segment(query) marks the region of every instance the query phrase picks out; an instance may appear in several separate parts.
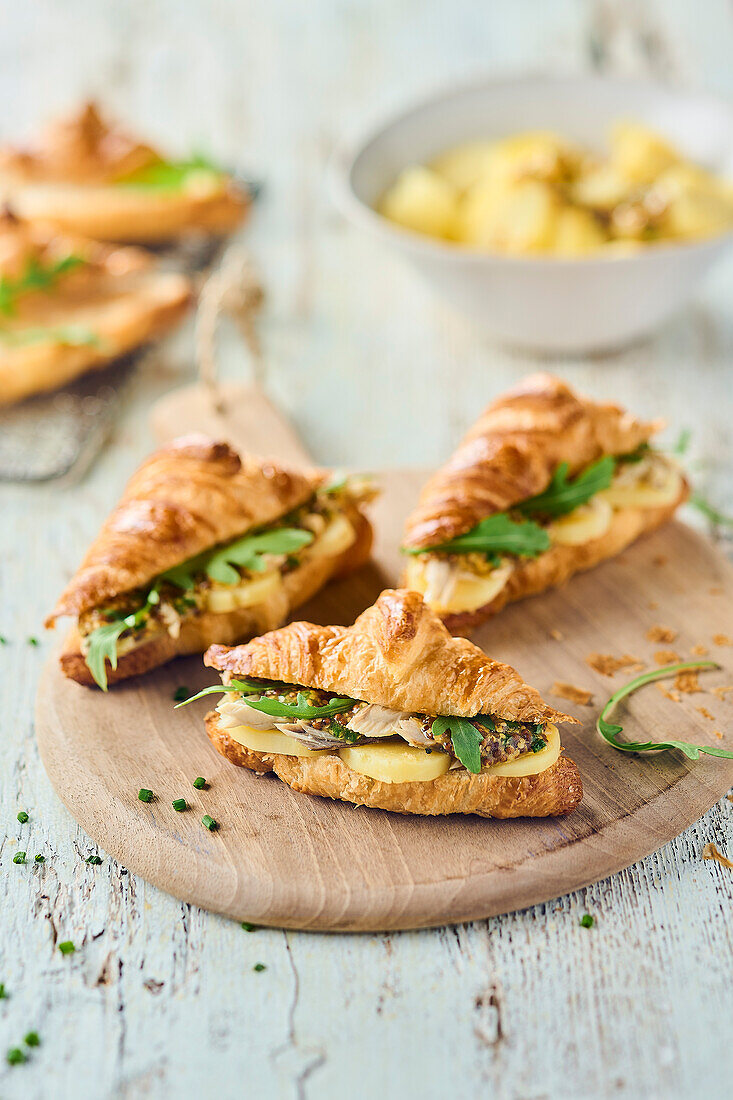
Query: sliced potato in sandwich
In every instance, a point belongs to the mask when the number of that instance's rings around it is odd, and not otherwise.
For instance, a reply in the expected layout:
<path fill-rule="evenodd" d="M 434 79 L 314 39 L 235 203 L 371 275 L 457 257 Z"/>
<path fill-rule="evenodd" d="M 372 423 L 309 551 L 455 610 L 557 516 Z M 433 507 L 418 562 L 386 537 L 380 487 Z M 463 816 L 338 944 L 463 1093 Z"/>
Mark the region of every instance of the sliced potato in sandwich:
<path fill-rule="evenodd" d="M 369 557 L 373 533 L 361 506 L 375 494 L 370 484 L 358 477 L 334 481 L 323 471 L 290 469 L 268 461 L 237 454 L 229 444 L 194 435 L 176 440 L 151 455 L 135 474 L 45 624 L 52 627 L 59 616 L 75 616 L 76 624 L 60 659 L 64 673 L 80 683 L 107 688 L 107 684 L 145 672 L 179 655 L 203 652 L 214 640 L 232 643 L 281 624 L 293 608 L 306 601 L 331 578 L 361 566 Z"/>
<path fill-rule="evenodd" d="M 574 393 L 562 380 L 538 373 L 490 404 L 447 463 L 430 478 L 406 524 L 402 550 L 408 555 L 404 582 L 420 593 L 453 632 L 466 632 L 514 601 L 543 591 L 619 553 L 642 534 L 667 521 L 689 494 L 689 486 L 675 460 L 650 446 L 649 439 L 662 423 L 639 421 L 614 404 L 599 404 Z"/>
<path fill-rule="evenodd" d="M 568 814 L 582 799 L 582 782 L 576 765 L 562 754 L 558 723 L 576 721 L 546 704 L 512 667 L 492 660 L 466 639 L 453 637 L 419 594 L 406 590 L 388 590 L 349 627 L 325 627 L 299 621 L 234 648 L 215 644 L 206 652 L 204 663 L 222 673 L 222 683 L 194 696 L 223 693 L 217 708 L 206 716 L 206 730 L 215 747 L 233 763 L 258 772 L 273 772 L 295 790 L 406 814 L 474 813 L 491 818 Z"/>

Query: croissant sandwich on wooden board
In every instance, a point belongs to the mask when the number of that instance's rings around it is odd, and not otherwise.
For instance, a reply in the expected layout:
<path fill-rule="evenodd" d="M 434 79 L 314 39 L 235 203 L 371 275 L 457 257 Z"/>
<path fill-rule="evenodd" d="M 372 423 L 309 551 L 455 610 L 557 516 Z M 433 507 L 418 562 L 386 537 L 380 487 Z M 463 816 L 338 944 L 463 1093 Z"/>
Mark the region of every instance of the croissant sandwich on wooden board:
<path fill-rule="evenodd" d="M 114 123 L 105 120 L 94 103 L 87 103 L 68 118 L 51 124 L 34 148 L 8 147 L 0 150 L 0 200 L 11 203 L 23 217 L 50 222 L 64 231 L 108 241 L 150 243 L 173 241 L 189 230 L 197 230 L 214 235 L 232 232 L 243 220 L 250 206 L 250 198 L 226 173 L 199 156 L 186 161 L 171 161 Z"/>
<path fill-rule="evenodd" d="M 512 667 L 492 660 L 466 639 L 453 637 L 416 592 L 389 589 L 348 628 L 296 622 L 234 648 L 215 644 L 206 651 L 204 663 L 222 673 L 222 684 L 195 695 L 226 693 L 216 709 L 206 716 L 206 730 L 216 749 L 232 762 L 258 772 L 272 772 L 297 791 L 407 814 L 475 813 L 487 817 L 551 816 L 569 813 L 582 799 L 582 782 L 576 765 L 562 754 L 556 723 L 576 721 L 546 704 Z"/>
<path fill-rule="evenodd" d="M 420 593 L 453 632 L 468 632 L 509 603 L 563 583 L 567 578 L 618 554 L 639 536 L 666 522 L 689 494 L 689 484 L 673 459 L 650 447 L 649 439 L 663 424 L 638 420 L 614 404 L 601 404 L 578 395 L 561 380 L 547 374 L 536 374 L 490 404 L 449 461 L 428 480 L 405 527 L 403 550 L 408 556 L 404 583 Z"/>
<path fill-rule="evenodd" d="M 152 454 L 134 475 L 46 623 L 50 628 L 58 617 L 75 616 L 76 624 L 60 658 L 64 673 L 81 684 L 102 686 L 148 671 L 179 655 L 202 652 L 214 641 L 234 642 L 280 625 L 292 609 L 307 600 L 329 580 L 367 562 L 373 533 L 361 507 L 376 494 L 369 482 L 356 476 L 335 480 L 323 471 L 290 469 L 270 461 L 240 455 L 227 444 L 193 434 L 176 440 Z"/>
<path fill-rule="evenodd" d="M 0 216 L 0 405 L 12 403 L 36 393 L 55 389 L 91 370 L 100 368 L 170 329 L 187 312 L 192 296 L 189 280 L 181 274 L 159 271 L 145 251 L 130 247 L 115 247 L 85 239 L 66 237 L 47 225 L 25 222 L 7 211 Z"/>

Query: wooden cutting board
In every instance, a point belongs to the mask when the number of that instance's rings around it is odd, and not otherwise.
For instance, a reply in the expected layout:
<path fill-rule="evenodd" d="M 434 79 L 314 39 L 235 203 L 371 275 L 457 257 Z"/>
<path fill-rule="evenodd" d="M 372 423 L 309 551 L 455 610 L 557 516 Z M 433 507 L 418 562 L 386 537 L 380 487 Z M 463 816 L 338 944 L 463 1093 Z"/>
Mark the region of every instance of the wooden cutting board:
<path fill-rule="evenodd" d="M 694 645 L 705 645 L 722 668 L 699 676 L 703 692 L 670 699 L 651 684 L 618 713 L 630 740 L 675 738 L 733 748 L 733 694 L 720 699 L 711 688 L 733 683 L 733 647 L 712 642 L 733 625 L 733 569 L 708 541 L 680 523 L 673 523 L 594 571 L 574 579 L 566 588 L 510 607 L 474 637 L 488 653 L 514 664 L 531 685 L 584 723 L 562 731 L 566 750 L 582 771 L 585 793 L 581 807 L 568 818 L 495 822 L 473 817 L 409 818 L 297 794 L 279 781 L 235 768 L 211 748 L 202 728 L 206 701 L 174 712 L 173 695 L 179 685 L 195 691 L 217 679 L 197 658 L 180 660 L 104 695 L 65 680 L 53 659 L 42 675 L 37 707 L 37 730 L 43 763 L 59 796 L 93 840 L 135 872 L 179 898 L 233 917 L 267 925 L 322 930 L 376 930 L 429 926 L 490 916 L 541 902 L 614 873 L 661 846 L 693 822 L 733 785 L 733 761 L 707 757 L 694 764 L 675 752 L 637 758 L 612 750 L 593 729 L 598 707 L 630 674 L 625 669 L 609 679 L 593 671 L 584 660 L 592 652 L 634 656 L 650 668 L 656 651 L 669 648 L 688 658 Z M 372 511 L 377 533 L 373 566 L 330 587 L 297 613 L 320 623 L 348 623 L 387 586 L 397 584 L 401 564 L 398 548 L 403 520 L 424 478 L 419 472 L 395 471 L 382 475 L 384 493 Z M 155 412 L 154 425 L 161 439 L 201 425 L 257 450 L 292 460 L 305 457 L 301 443 L 260 392 L 239 389 L 229 391 L 227 404 L 236 413 L 223 423 L 200 390 L 178 391 Z M 550 696 L 556 679 L 592 690 L 594 706 L 573 706 Z M 647 641 L 647 630 L 659 624 L 679 632 L 673 644 Z M 143 805 L 136 796 L 140 787 L 153 789 L 157 801 Z M 200 824 L 203 813 L 216 818 L 221 828 L 212 834 Z M 186 797 L 190 811 L 176 814 L 170 803 Z M 192 780 L 206 776 L 208 789 L 194 790 Z"/>

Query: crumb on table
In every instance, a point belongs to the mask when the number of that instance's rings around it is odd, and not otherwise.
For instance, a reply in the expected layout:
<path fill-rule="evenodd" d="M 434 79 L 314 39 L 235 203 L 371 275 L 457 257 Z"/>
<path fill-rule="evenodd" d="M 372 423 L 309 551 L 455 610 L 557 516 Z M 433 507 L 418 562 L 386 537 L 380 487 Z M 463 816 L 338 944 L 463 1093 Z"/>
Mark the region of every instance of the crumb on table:
<path fill-rule="evenodd" d="M 586 706 L 592 705 L 593 699 L 592 692 L 563 681 L 555 681 L 550 691 L 552 695 L 563 698 L 575 703 Z"/>

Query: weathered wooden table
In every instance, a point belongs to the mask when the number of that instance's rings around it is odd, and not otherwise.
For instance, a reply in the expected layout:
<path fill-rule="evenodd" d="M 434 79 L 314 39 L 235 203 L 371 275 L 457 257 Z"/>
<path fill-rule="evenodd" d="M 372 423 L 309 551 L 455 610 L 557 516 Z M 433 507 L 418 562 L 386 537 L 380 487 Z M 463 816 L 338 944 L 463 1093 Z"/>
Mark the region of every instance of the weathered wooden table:
<path fill-rule="evenodd" d="M 379 936 L 330 936 L 243 929 L 163 895 L 107 858 L 97 867 L 84 862 L 94 847 L 62 807 L 41 769 L 33 735 L 32 707 L 39 671 L 51 642 L 43 638 L 42 619 L 138 460 L 150 446 L 147 418 L 150 401 L 193 376 L 190 328 L 139 371 L 114 437 L 90 474 L 79 484 L 0 488 L 0 665 L 2 769 L 0 784 L 0 978 L 9 996 L 0 1002 L 0 1095 L 7 1097 L 218 1096 L 563 1097 L 693 1097 L 731 1088 L 733 873 L 700 857 L 706 841 L 733 853 L 733 803 L 725 801 L 658 854 L 594 887 L 525 912 L 457 928 Z M 47 113 L 93 91 L 154 136 L 185 148 L 197 145 L 266 179 L 267 190 L 247 238 L 266 276 L 269 297 L 263 331 L 271 388 L 319 461 L 378 467 L 439 462 L 486 399 L 535 365 L 481 342 L 374 243 L 344 225 L 329 205 L 322 181 L 327 155 L 343 127 L 426 89 L 487 68 L 601 69 L 695 81 L 732 94 L 733 10 L 721 1 L 667 0 L 666 4 L 574 0 L 488 5 L 459 0 L 397 5 L 389 0 L 203 2 L 40 0 L 5 10 L 0 48 L 3 134 L 26 132 Z M 733 262 L 718 270 L 697 303 L 650 342 L 608 359 L 549 363 L 578 385 L 693 429 L 692 454 L 710 496 L 730 510 Z M 4 1053 L 34 1029 L 42 1041 L 26 1065 L 5 1066 Z M 231 346 L 227 373 L 242 372 L 244 356 Z M 73 940 L 77 953 L 63 957 L 56 944 Z M 17 849 L 29 851 L 29 865 L 12 864 Z M 585 911 L 597 918 L 591 930 L 578 925 Z"/>

